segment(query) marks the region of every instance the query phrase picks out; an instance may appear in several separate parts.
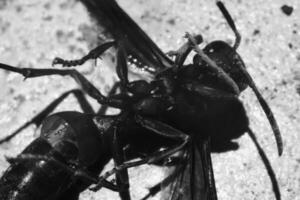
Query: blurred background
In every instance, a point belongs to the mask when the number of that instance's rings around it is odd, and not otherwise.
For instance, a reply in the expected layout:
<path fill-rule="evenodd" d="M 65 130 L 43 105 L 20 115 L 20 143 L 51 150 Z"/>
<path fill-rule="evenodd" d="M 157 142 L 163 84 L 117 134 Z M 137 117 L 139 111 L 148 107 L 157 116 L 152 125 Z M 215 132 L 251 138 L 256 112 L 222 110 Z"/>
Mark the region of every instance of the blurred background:
<path fill-rule="evenodd" d="M 241 96 L 247 110 L 251 126 L 268 157 L 275 172 L 281 191 L 282 199 L 291 200 L 300 200 L 300 109 L 300 97 L 297 93 L 297 88 L 300 81 L 300 2 L 296 0 L 258 0 L 254 1 L 234 0 L 224 2 L 232 16 L 242 36 L 242 43 L 238 50 L 255 82 L 272 109 L 279 124 L 284 143 L 284 151 L 282 156 L 278 157 L 274 136 L 267 120 L 251 90 L 247 89 Z M 97 45 L 99 35 L 105 36 L 105 30 L 95 24 L 85 8 L 79 1 L 71 0 L 0 0 L 0 62 L 19 67 L 47 68 L 51 66 L 52 59 L 57 56 L 70 59 L 79 58 Z M 234 40 L 234 35 L 213 0 L 180 0 L 176 1 L 168 0 L 159 1 L 155 0 L 119 0 L 118 2 L 124 9 L 150 36 L 164 52 L 176 49 L 185 41 L 183 36 L 186 31 L 193 33 L 201 33 L 204 39 L 204 44 L 214 40 L 223 40 L 232 44 Z M 0 70 L 0 134 L 1 138 L 12 132 L 40 111 L 53 100 L 65 91 L 78 87 L 71 78 L 55 76 L 30 79 L 24 81 L 20 75 Z M 240 148 L 236 151 L 212 155 L 219 200 L 228 200 L 243 199 L 247 200 L 260 199 L 275 199 L 270 180 L 256 149 L 248 135 L 243 135 L 238 141 Z M 133 199 L 139 199 L 146 193 L 148 188 L 161 180 L 167 170 L 152 166 L 144 166 L 130 169 L 131 190 Z M 109 58 L 98 63 L 96 68 L 93 62 L 89 62 L 79 69 L 83 74 L 105 93 L 109 91 L 112 84 L 117 78 Z M 15 156 L 38 135 L 34 126 L 31 126 L 11 141 L 0 146 L 0 172 L 2 173 L 9 165 L 5 160 L 4 155 Z M 105 199 L 119 199 L 117 194 L 104 189 L 96 193 L 88 192 L 83 192 L 80 200 Z M 70 97 L 58 107 L 56 111 L 69 110 L 80 110 L 75 98 Z M 95 101 L 89 99 L 95 108 L 99 107 Z M 159 195 L 154 199 L 160 199 Z"/>

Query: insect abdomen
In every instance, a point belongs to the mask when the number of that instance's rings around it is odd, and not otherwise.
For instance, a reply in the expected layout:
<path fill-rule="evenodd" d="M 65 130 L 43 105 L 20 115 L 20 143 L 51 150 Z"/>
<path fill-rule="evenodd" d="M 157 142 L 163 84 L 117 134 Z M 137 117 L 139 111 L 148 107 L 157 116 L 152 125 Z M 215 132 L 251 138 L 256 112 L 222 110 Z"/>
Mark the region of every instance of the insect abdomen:
<path fill-rule="evenodd" d="M 40 160 L 23 160 L 16 163 L 12 163 L 10 167 L 5 172 L 0 181 L 0 200 L 34 200 L 51 199 L 55 198 L 56 194 L 60 192 L 66 188 L 66 183 L 70 182 L 71 177 L 69 173 L 66 173 L 66 171 L 55 163 L 56 162 L 50 160 L 46 161 Z M 21 154 L 27 154 L 48 156 L 54 158 L 58 160 L 63 161 L 63 160 L 59 153 L 54 151 L 51 145 L 46 140 L 42 138 L 38 138 L 31 143 Z"/>

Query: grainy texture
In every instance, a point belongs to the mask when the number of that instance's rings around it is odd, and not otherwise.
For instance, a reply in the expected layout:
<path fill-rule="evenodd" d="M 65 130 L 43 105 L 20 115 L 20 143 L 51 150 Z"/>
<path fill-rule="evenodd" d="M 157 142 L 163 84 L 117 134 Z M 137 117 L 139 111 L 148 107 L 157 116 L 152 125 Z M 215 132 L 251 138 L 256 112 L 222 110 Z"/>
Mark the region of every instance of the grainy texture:
<path fill-rule="evenodd" d="M 226 6 L 231 14 L 242 36 L 242 43 L 238 50 L 245 62 L 248 70 L 271 107 L 279 124 L 284 142 L 284 152 L 282 157 L 278 158 L 274 138 L 266 118 L 258 104 L 254 95 L 249 89 L 243 94 L 242 98 L 249 115 L 251 125 L 272 164 L 281 188 L 282 199 L 300 199 L 300 138 L 299 134 L 300 130 L 300 97 L 296 92 L 296 86 L 300 81 L 300 22 L 300 2 L 296 0 L 290 1 L 270 0 L 266 1 L 258 0 L 254 2 L 237 0 L 233 1 L 225 1 Z M 56 56 L 67 58 L 78 58 L 96 45 L 99 30 L 91 21 L 85 9 L 80 2 L 65 0 L 20 0 L 6 1 L 2 0 L 0 4 L 0 62 L 16 66 L 40 68 L 50 67 L 52 59 Z M 185 0 L 177 1 L 165 0 L 161 1 L 153 0 L 119 0 L 121 5 L 164 51 L 176 49 L 184 41 L 182 37 L 185 31 L 202 34 L 206 42 L 218 39 L 233 42 L 234 36 L 213 1 Z M 24 82 L 22 76 L 0 70 L 0 136 L 4 137 L 33 116 L 64 91 L 78 86 L 70 78 L 57 76 L 29 79 Z M 238 140 L 241 148 L 237 151 L 213 155 L 213 162 L 219 199 L 275 199 L 268 176 L 253 144 L 246 134 Z M 148 187 L 159 181 L 163 173 L 157 168 L 147 166 L 130 170 L 133 199 L 139 199 Z M 0 146 L 0 172 L 9 166 L 3 155 L 16 155 L 32 140 L 37 136 L 31 126 L 10 142 Z M 103 91 L 108 91 L 110 85 L 115 78 L 113 69 L 107 67 L 95 68 L 91 62 L 79 69 Z M 118 195 L 107 190 L 102 190 L 96 194 L 88 192 L 82 193 L 81 200 L 104 199 L 118 199 Z M 56 110 L 79 110 L 74 98 L 70 97 Z M 293 7 L 294 11 L 289 17 L 280 10 L 285 3 Z"/>

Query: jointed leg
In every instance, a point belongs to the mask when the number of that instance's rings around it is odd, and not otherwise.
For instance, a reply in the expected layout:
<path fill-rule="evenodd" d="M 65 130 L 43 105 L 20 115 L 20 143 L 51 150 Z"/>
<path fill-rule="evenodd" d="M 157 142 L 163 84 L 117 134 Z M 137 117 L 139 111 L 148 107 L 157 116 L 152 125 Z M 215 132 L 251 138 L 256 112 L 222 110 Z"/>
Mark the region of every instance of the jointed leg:
<path fill-rule="evenodd" d="M 235 95 L 231 93 L 227 92 L 223 90 L 213 88 L 203 84 L 199 84 L 199 82 L 195 81 L 186 81 L 186 82 L 182 84 L 182 87 L 188 91 L 195 93 L 196 93 L 201 96 L 208 98 L 217 99 L 224 99 L 224 100 L 228 99 L 228 100 L 232 99 L 236 99 L 239 98 Z"/>
<path fill-rule="evenodd" d="M 119 100 L 107 98 L 91 83 L 81 74 L 77 71 L 73 69 L 73 70 L 50 69 L 45 69 L 23 68 L 19 68 L 0 63 L 0 68 L 10 71 L 12 71 L 21 74 L 26 78 L 30 78 L 43 76 L 56 75 L 66 76 L 67 75 L 71 76 L 82 88 L 88 95 L 95 99 L 101 104 L 105 104 L 114 107 L 118 108 L 122 108 L 123 106 L 123 102 Z"/>
<path fill-rule="evenodd" d="M 137 116 L 136 120 L 138 124 L 147 129 L 152 131 L 157 134 L 171 139 L 182 141 L 182 143 L 175 147 L 170 148 L 162 151 L 159 150 L 155 153 L 154 153 L 150 156 L 143 158 L 139 161 L 125 162 L 121 165 L 117 166 L 111 170 L 107 172 L 102 176 L 99 179 L 99 183 L 92 189 L 95 190 L 99 190 L 102 186 L 102 180 L 104 180 L 113 174 L 114 174 L 124 169 L 125 169 L 137 166 L 144 164 L 152 164 L 159 161 L 164 158 L 166 158 L 175 153 L 181 150 L 188 144 L 189 140 L 189 136 L 182 132 L 164 123 L 155 120 L 143 118 L 141 116 Z"/>
<path fill-rule="evenodd" d="M 124 200 L 130 200 L 129 183 L 128 170 L 124 169 L 117 172 L 116 173 L 116 183 L 119 189 L 118 191 L 121 199 Z M 124 157 L 124 152 L 123 147 L 120 143 L 118 136 L 117 128 L 114 129 L 113 145 L 112 149 L 113 155 L 113 159 L 115 163 L 115 167 L 116 166 L 123 164 L 125 160 Z M 116 82 L 108 94 L 108 98 L 115 94 L 118 88 L 122 90 L 122 88 L 120 88 L 120 82 Z M 108 107 L 107 105 L 102 105 L 100 109 L 98 110 L 97 114 L 104 115 Z M 90 189 L 97 192 L 97 188 L 92 188 Z"/>
<path fill-rule="evenodd" d="M 121 42 L 120 41 L 118 46 L 117 53 L 117 67 L 116 65 L 117 74 L 120 80 L 121 87 L 125 89 L 128 87 L 129 80 L 128 79 L 128 71 L 127 60 L 127 56 L 124 48 L 124 44 Z"/>
<path fill-rule="evenodd" d="M 181 150 L 186 146 L 189 141 L 190 137 L 186 134 L 177 129 L 174 128 L 162 122 L 151 119 L 148 119 L 140 116 L 136 116 L 136 120 L 138 124 L 139 124 L 143 127 L 155 133 L 164 137 L 176 140 L 181 141 L 181 144 L 173 148 L 167 149 L 168 150 L 159 151 L 152 156 L 150 156 L 147 158 L 144 159 L 149 161 L 147 161 L 148 164 L 152 164 L 177 152 Z"/>
<path fill-rule="evenodd" d="M 107 98 L 109 98 L 113 95 L 116 94 L 118 88 L 122 89 L 120 87 L 120 82 L 116 82 L 116 84 L 115 82 L 112 88 L 109 92 L 107 96 Z M 101 105 L 100 109 L 98 110 L 97 114 L 102 115 L 104 115 L 106 112 L 108 108 L 108 106 L 106 105 Z"/>
<path fill-rule="evenodd" d="M 128 171 L 126 168 L 117 172 L 116 173 L 116 183 L 119 189 L 119 194 L 121 199 L 124 200 L 130 200 L 129 184 L 129 180 Z M 113 159 L 116 167 L 117 166 L 122 165 L 125 161 L 123 147 L 120 143 L 120 138 L 119 140 L 118 135 L 117 128 L 114 128 L 113 147 L 112 146 L 113 152 Z"/>
<path fill-rule="evenodd" d="M 117 42 L 113 41 L 112 42 L 108 42 L 101 45 L 97 47 L 90 52 L 85 56 L 80 59 L 76 60 L 64 60 L 60 58 L 55 58 L 53 61 L 52 65 L 59 64 L 61 64 L 66 67 L 81 65 L 85 62 L 90 59 L 95 59 L 99 57 L 102 53 L 112 46 L 117 44 Z M 129 81 L 128 80 L 127 56 L 124 47 L 124 42 L 120 41 L 118 42 L 117 55 L 117 73 L 122 85 L 126 87 Z"/>
<path fill-rule="evenodd" d="M 87 100 L 82 91 L 78 89 L 73 89 L 75 90 L 71 90 L 70 93 L 73 93 L 76 99 L 77 99 L 80 106 L 83 112 L 87 114 L 95 114 L 95 112 L 90 104 Z"/>
<path fill-rule="evenodd" d="M 84 64 L 87 60 L 92 59 L 96 59 L 100 57 L 105 51 L 117 43 L 114 41 L 110 41 L 112 42 L 107 42 L 97 47 L 92 50 L 86 55 L 81 58 L 82 59 L 72 60 L 65 60 L 61 58 L 57 57 L 53 60 L 52 65 L 52 66 L 57 64 L 61 64 L 65 67 L 71 67 L 80 65 Z"/>
<path fill-rule="evenodd" d="M 173 51 L 169 51 L 167 54 L 167 55 L 172 56 L 176 56 L 175 59 L 175 66 L 180 69 L 183 65 L 183 64 L 186 59 L 188 55 L 192 50 L 193 49 L 189 41 L 184 44 L 177 50 Z M 198 35 L 194 36 L 194 37 L 197 44 L 198 45 L 203 42 L 203 39 L 201 35 Z"/>
<path fill-rule="evenodd" d="M 143 80 L 137 81 L 129 82 L 128 78 L 128 74 L 127 57 L 124 47 L 124 44 L 121 42 L 120 41 L 118 45 L 117 58 L 117 64 L 116 68 L 117 74 L 120 80 L 120 87 L 121 93 L 128 92 L 136 93 L 136 87 L 137 85 L 142 84 L 141 87 L 145 89 L 142 90 L 146 90 L 146 88 L 150 85 L 145 81 L 141 81 Z"/>

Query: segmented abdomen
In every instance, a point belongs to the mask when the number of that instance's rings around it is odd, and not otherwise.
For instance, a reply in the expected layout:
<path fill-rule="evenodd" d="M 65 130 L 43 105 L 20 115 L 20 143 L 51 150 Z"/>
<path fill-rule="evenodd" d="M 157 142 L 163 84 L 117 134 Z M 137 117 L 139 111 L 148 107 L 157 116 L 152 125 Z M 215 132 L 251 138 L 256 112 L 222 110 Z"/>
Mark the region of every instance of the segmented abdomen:
<path fill-rule="evenodd" d="M 16 163 L 12 163 L 10 167 L 6 171 L 2 177 L 0 181 L 0 200 L 32 200 L 55 199 L 56 194 L 60 193 L 67 188 L 67 184 L 69 183 L 71 178 L 70 173 L 66 173 L 66 170 L 62 168 L 53 161 L 49 160 L 48 161 L 38 160 L 23 160 Z M 35 155 L 39 155 L 48 156 L 64 162 L 62 156 L 60 156 L 58 152 L 54 151 L 52 147 L 46 140 L 42 138 L 38 138 L 31 143 L 20 155 L 28 153 Z"/>

